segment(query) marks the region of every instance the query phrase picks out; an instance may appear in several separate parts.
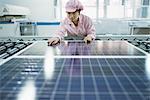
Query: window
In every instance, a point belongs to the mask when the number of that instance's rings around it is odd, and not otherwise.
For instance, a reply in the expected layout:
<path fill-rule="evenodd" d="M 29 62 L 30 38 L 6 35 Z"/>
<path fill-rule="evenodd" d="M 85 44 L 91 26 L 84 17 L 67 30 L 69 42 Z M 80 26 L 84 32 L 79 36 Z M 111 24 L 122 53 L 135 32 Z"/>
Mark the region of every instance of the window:
<path fill-rule="evenodd" d="M 104 18 L 104 8 L 105 10 L 104 0 L 99 0 L 98 3 L 98 18 Z"/>
<path fill-rule="evenodd" d="M 150 0 L 80 0 L 84 7 L 84 11 L 83 9 L 82 13 L 90 17 L 94 20 L 96 19 L 97 20 L 103 18 L 150 18 Z M 64 19 L 66 16 L 65 5 L 68 0 L 56 0 L 58 1 L 56 7 L 56 18 L 59 19 Z"/>
<path fill-rule="evenodd" d="M 97 17 L 97 12 L 96 14 L 97 9 L 96 8 L 97 4 L 97 0 L 80 0 L 80 1 L 83 5 L 84 6 L 84 10 L 81 12 L 84 14 L 92 18 L 92 19 L 96 19 Z"/>
<path fill-rule="evenodd" d="M 96 19 L 96 4 L 97 0 L 80 0 L 81 3 L 84 4 L 84 9 L 82 13 L 83 13 L 88 16 L 94 19 Z M 62 4 L 62 18 L 64 18 L 66 16 L 65 5 L 68 0 L 61 0 Z"/>
<path fill-rule="evenodd" d="M 108 5 L 107 6 L 107 18 L 124 18 L 124 4 L 123 6 L 121 0 L 110 0 Z"/>

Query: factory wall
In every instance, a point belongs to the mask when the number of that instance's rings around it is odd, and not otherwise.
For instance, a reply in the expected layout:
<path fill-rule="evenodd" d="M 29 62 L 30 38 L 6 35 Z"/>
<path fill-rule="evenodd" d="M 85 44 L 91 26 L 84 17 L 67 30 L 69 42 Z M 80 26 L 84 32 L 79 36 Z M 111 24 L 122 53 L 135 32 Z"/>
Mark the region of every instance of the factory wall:
<path fill-rule="evenodd" d="M 20 0 L 0 0 L 0 3 L 12 4 L 29 8 L 31 12 L 31 16 L 30 14 L 29 17 L 31 22 L 37 22 L 36 31 L 36 36 L 54 36 L 57 31 L 59 27 L 59 23 L 61 22 L 55 20 L 54 7 L 53 0 L 24 0 L 26 1 Z M 95 22 L 94 24 L 96 28 L 96 34 L 105 35 L 103 34 L 122 35 L 127 35 L 131 34 L 131 26 L 129 21 L 127 20 L 121 19 L 100 19 L 100 21 L 99 22 Z M 11 23 L 10 26 L 8 23 L 7 25 L 1 24 L 0 27 L 0 32 L 1 36 L 21 36 L 21 33 L 19 33 L 19 27 L 21 27 L 17 24 L 16 23 L 14 24 Z M 147 26 L 144 27 L 149 27 L 150 23 L 150 20 L 149 23 Z M 149 15 L 150 17 L 150 13 L 149 11 Z M 24 29 L 26 29 L 25 27 Z"/>

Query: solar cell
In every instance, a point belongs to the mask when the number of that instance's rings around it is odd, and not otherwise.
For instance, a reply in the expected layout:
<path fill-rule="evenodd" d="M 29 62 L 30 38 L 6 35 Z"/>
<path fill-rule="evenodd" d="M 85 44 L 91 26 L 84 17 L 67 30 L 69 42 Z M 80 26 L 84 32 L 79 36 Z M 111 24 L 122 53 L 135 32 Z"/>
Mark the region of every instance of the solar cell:
<path fill-rule="evenodd" d="M 45 70 L 44 62 L 45 58 L 14 58 L 0 66 L 0 96 L 1 100 L 20 100 L 19 97 L 26 98 L 29 94 L 28 100 L 63 100 L 61 99 L 68 100 L 149 100 L 150 94 L 150 85 L 149 74 L 146 70 L 147 65 L 146 64 L 146 58 L 54 58 L 54 66 L 49 66 L 50 69 L 54 68 L 52 72 L 51 76 L 48 80 L 45 75 L 46 71 Z"/>

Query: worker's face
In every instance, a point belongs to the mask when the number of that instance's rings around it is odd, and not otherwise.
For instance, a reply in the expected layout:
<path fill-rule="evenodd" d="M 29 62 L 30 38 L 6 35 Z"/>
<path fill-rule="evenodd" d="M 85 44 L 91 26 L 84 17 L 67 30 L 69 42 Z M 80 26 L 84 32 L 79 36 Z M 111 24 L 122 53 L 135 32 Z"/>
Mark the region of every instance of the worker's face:
<path fill-rule="evenodd" d="M 67 12 L 67 15 L 69 19 L 73 22 L 78 20 L 80 13 L 80 11 L 77 11 L 73 12 Z"/>

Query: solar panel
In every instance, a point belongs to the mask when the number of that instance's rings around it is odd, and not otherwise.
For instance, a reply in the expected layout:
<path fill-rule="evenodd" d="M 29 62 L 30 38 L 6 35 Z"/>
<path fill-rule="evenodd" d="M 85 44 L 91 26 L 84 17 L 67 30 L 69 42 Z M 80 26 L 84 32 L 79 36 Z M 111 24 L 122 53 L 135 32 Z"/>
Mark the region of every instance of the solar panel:
<path fill-rule="evenodd" d="M 28 100 L 149 100 L 150 98 L 150 76 L 149 78 L 150 73 L 147 72 L 149 65 L 147 65 L 147 58 L 55 58 L 53 64 L 48 63 L 48 67 L 45 63 L 46 63 L 45 59 L 41 58 L 14 58 L 0 66 L 0 96 L 1 100 L 23 100 L 19 97 L 28 98 Z M 51 62 L 53 61 L 48 61 Z"/>
<path fill-rule="evenodd" d="M 82 41 L 74 42 L 71 41 L 69 42 L 64 41 L 59 45 L 55 47 L 54 46 L 55 55 L 62 56 L 66 55 L 64 56 L 70 55 L 68 56 L 82 55 L 86 56 L 91 55 L 97 56 L 98 55 L 103 55 L 108 56 L 106 55 L 129 56 L 144 56 L 146 55 L 142 52 L 138 50 L 134 47 L 128 44 L 127 42 L 123 41 L 94 41 L 94 42 L 90 44 L 86 44 L 83 42 Z M 44 56 L 46 51 L 48 47 L 46 42 L 38 42 L 30 48 L 25 51 L 19 55 L 25 55 L 40 56 Z"/>

